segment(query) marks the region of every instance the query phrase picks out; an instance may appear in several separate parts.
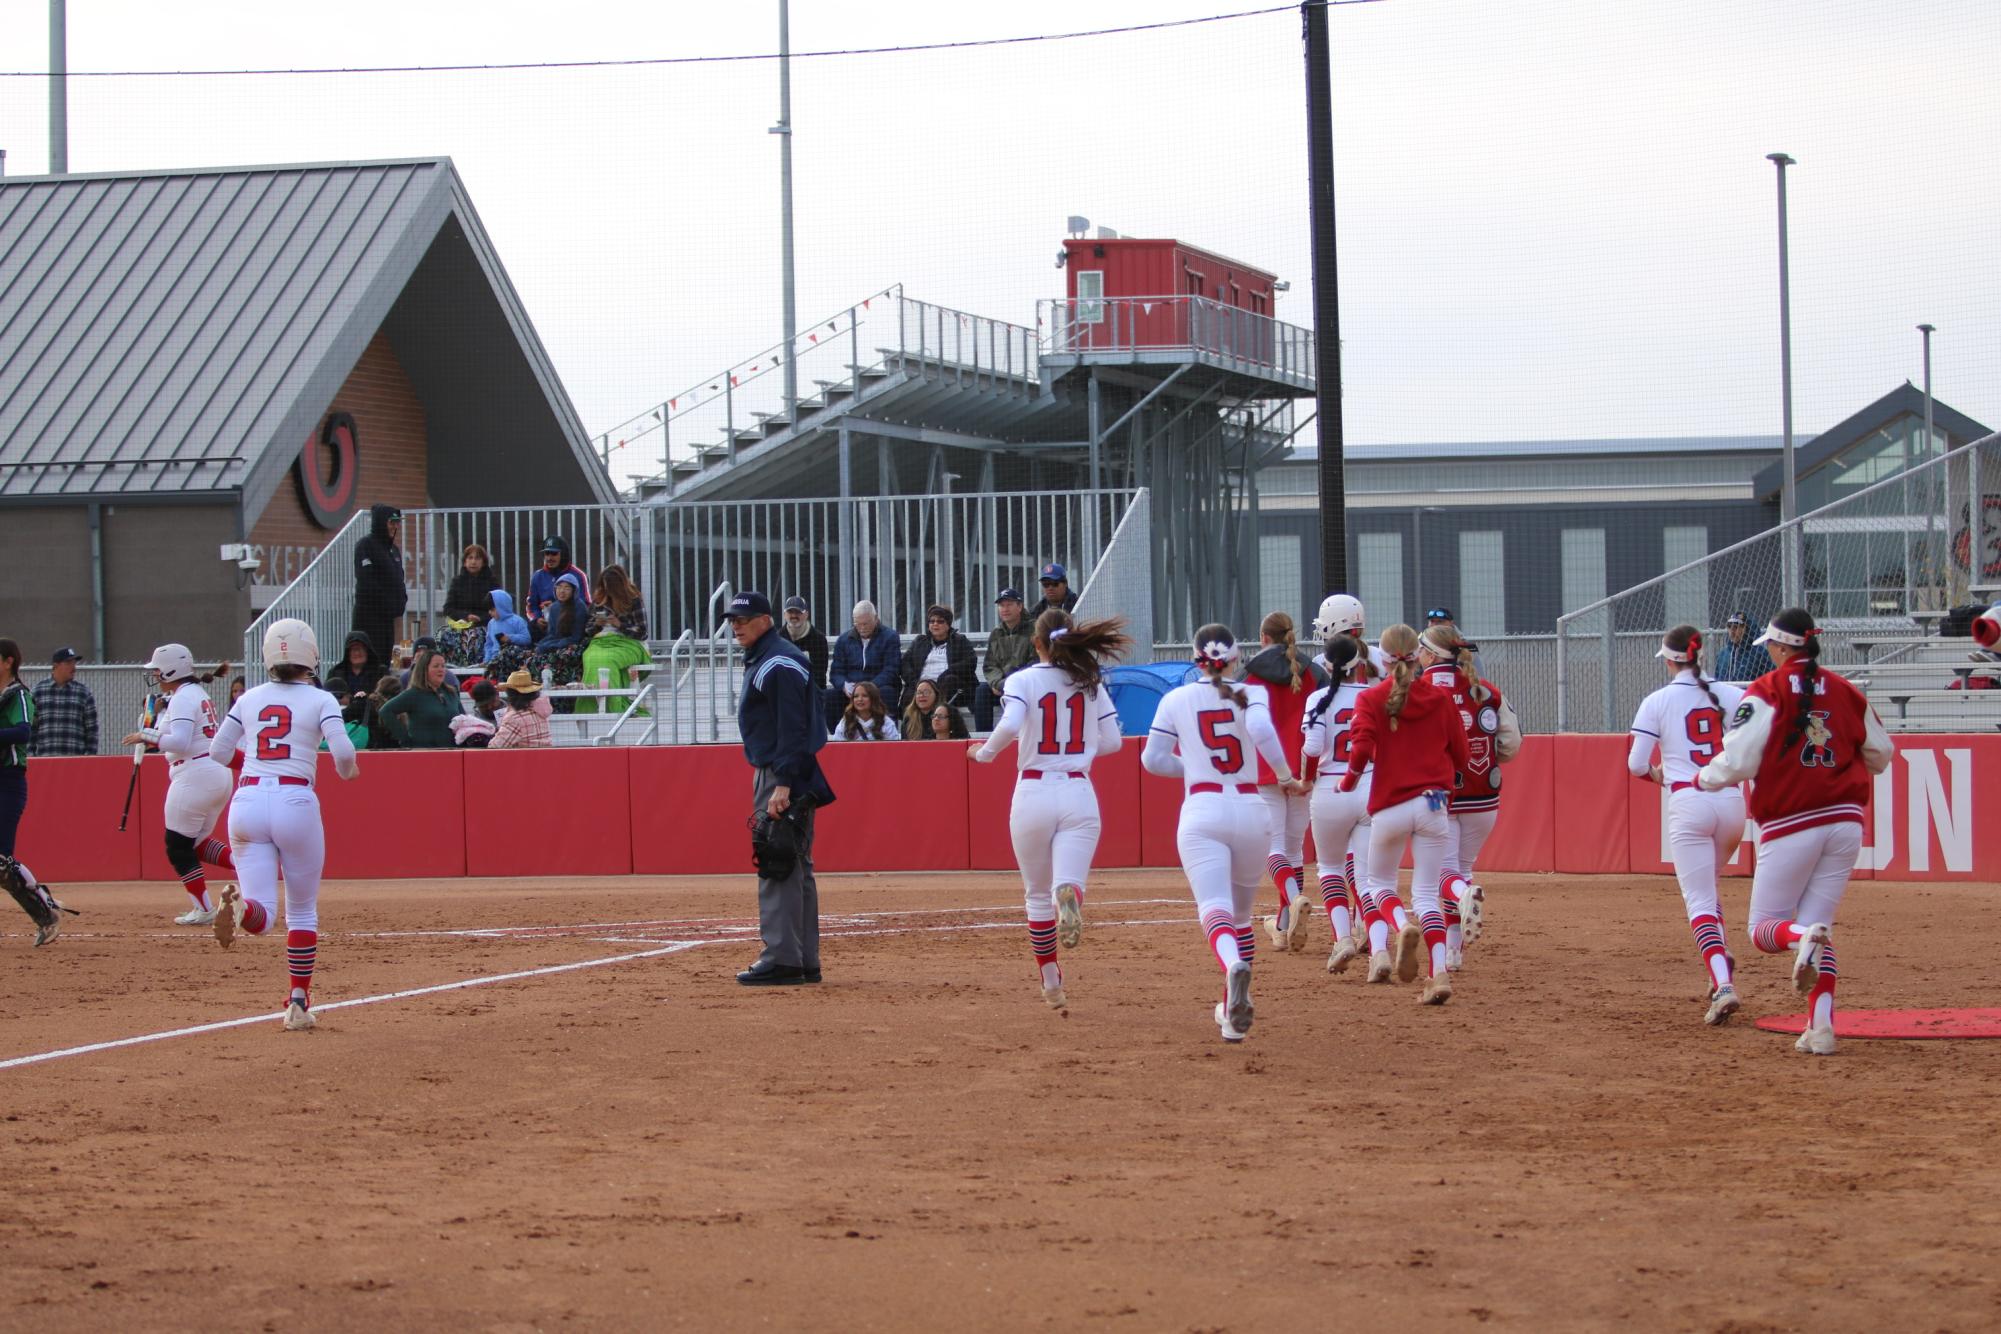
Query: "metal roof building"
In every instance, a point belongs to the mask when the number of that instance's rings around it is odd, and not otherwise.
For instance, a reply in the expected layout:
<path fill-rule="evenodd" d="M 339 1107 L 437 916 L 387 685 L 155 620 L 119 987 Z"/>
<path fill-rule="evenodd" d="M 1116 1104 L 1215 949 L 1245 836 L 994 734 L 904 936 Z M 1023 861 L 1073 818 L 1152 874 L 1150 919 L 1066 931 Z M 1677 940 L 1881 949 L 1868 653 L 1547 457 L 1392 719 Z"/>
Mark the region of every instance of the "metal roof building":
<path fill-rule="evenodd" d="M 0 597 L 0 627 L 38 655 L 46 638 L 100 657 L 140 657 L 162 637 L 229 646 L 257 600 L 219 547 L 243 542 L 259 549 L 259 583 L 281 585 L 348 514 L 371 503 L 466 505 L 609 501 L 615 494 L 449 158 L 0 179 L 0 558 L 12 575 Z M 24 571 L 41 583 L 32 634 L 25 634 Z"/>

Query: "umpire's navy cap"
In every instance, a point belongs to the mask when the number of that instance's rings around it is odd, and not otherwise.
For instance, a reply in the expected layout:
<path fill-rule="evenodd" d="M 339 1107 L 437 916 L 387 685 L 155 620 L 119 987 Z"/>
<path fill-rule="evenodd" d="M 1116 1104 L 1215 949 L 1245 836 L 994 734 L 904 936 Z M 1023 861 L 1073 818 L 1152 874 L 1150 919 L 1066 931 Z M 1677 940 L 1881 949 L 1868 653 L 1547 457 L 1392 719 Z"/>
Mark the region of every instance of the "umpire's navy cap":
<path fill-rule="evenodd" d="M 763 593 L 756 591 L 746 591 L 735 596 L 729 604 L 724 617 L 729 620 L 749 619 L 759 616 L 772 616 L 772 608 L 768 599 Z"/>

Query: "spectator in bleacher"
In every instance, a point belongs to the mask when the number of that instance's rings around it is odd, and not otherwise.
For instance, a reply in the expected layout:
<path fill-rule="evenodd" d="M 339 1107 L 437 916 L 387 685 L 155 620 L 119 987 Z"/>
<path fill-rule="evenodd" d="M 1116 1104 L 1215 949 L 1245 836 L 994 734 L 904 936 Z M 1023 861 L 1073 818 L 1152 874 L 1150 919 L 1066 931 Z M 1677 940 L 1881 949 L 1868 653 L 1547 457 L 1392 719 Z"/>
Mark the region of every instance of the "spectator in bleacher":
<path fill-rule="evenodd" d="M 483 679 L 474 683 L 470 692 L 473 709 L 452 719 L 450 725 L 458 748 L 487 748 L 496 732 L 499 721 L 499 692 L 492 682 Z"/>
<path fill-rule="evenodd" d="M 508 647 L 517 647 L 525 651 L 532 647 L 532 634 L 526 619 L 515 613 L 512 594 L 497 588 L 488 596 L 492 612 L 484 626 L 484 662 L 491 663 Z"/>
<path fill-rule="evenodd" d="M 402 746 L 410 748 L 448 748 L 455 744 L 450 721 L 463 712 L 460 693 L 443 654 L 434 647 L 418 651 L 412 667 L 410 686 L 392 699 L 380 711 L 383 723 Z"/>
<path fill-rule="evenodd" d="M 453 577 L 442 611 L 447 621 L 457 623 L 464 628 L 446 627 L 439 632 L 449 663 L 468 667 L 485 661 L 486 623 L 495 610 L 490 595 L 500 590 L 500 583 L 485 547 L 475 543 L 464 547 L 461 571 Z"/>
<path fill-rule="evenodd" d="M 852 613 L 852 629 L 842 634 L 834 645 L 830 663 L 828 700 L 829 726 L 840 716 L 840 710 L 859 684 L 866 681 L 874 685 L 884 702 L 898 699 L 901 641 L 895 628 L 882 623 L 872 601 L 857 602 Z"/>
<path fill-rule="evenodd" d="M 902 713 L 899 726 L 902 740 L 925 740 L 931 737 L 930 714 L 944 702 L 936 681 L 921 680 L 913 686 Z"/>
<path fill-rule="evenodd" d="M 557 584 L 564 574 L 574 574 L 586 602 L 590 597 L 590 588 L 582 570 L 573 563 L 568 542 L 562 536 L 550 536 L 541 548 L 541 565 L 532 576 L 525 613 L 538 640 L 546 633 L 547 609 L 557 598 Z"/>
<path fill-rule="evenodd" d="M 384 674 L 384 669 L 367 634 L 361 631 L 353 631 L 347 637 L 342 660 L 331 668 L 324 677 L 323 686 L 341 702 L 344 711 L 359 698 L 364 698 L 373 691 Z"/>
<path fill-rule="evenodd" d="M 856 685 L 853 695 L 848 696 L 845 710 L 831 732 L 831 740 L 899 740 L 900 732 L 896 721 L 888 716 L 880 694 L 873 683 L 865 681 Z"/>
<path fill-rule="evenodd" d="M 521 669 L 507 677 L 505 692 L 506 710 L 501 716 L 494 736 L 487 749 L 545 748 L 552 744 L 548 720 L 548 702 L 541 698 L 541 686 L 538 679 Z"/>
<path fill-rule="evenodd" d="M 975 688 L 972 705 L 975 727 L 982 732 L 992 731 L 995 710 L 1007 677 L 1036 660 L 1033 638 L 1033 625 L 1024 615 L 1023 597 L 1018 590 L 1008 587 L 1001 590 L 995 602 L 1000 623 L 989 633 L 981 680 Z"/>
<path fill-rule="evenodd" d="M 386 672 L 372 693 L 366 697 L 356 717 L 348 720 L 362 722 L 368 730 L 367 748 L 373 750 L 399 749 L 400 743 L 395 732 L 382 716 L 382 710 L 402 692 L 397 675 Z"/>
<path fill-rule="evenodd" d="M 581 676 L 586 686 L 597 687 L 601 671 L 608 671 L 611 687 L 623 689 L 632 685 L 631 669 L 651 660 L 646 641 L 650 632 L 645 601 L 624 568 L 615 564 L 601 570 L 581 658 Z M 576 713 L 598 712 L 600 703 L 595 697 L 576 700 Z M 604 706 L 606 712 L 623 712 L 612 709 L 607 701 Z"/>
<path fill-rule="evenodd" d="M 1053 562 L 1043 567 L 1038 578 L 1042 594 L 1041 599 L 1027 611 L 1026 618 L 1031 627 L 1044 610 L 1059 609 L 1067 612 L 1074 611 L 1079 596 L 1070 589 L 1067 579 L 1067 571 L 1063 565 Z"/>
<path fill-rule="evenodd" d="M 823 690 L 827 688 L 830 651 L 826 635 L 811 622 L 809 605 L 803 598 L 795 595 L 784 600 L 781 630 L 807 657 L 814 685 Z"/>
<path fill-rule="evenodd" d="M 1774 670 L 1774 664 L 1765 650 L 1748 636 L 1748 618 L 1739 610 L 1726 619 L 1727 640 L 1717 651 L 1712 679 L 1730 682 L 1746 682 L 1755 680 Z"/>
<path fill-rule="evenodd" d="M 970 684 L 978 679 L 975 653 L 969 638 L 954 628 L 953 610 L 941 604 L 934 604 L 926 610 L 926 634 L 915 636 L 903 655 L 900 672 L 907 698 L 919 683 L 951 681 L 950 689 L 944 690 L 945 702 L 957 707 L 970 702 Z"/>
<path fill-rule="evenodd" d="M 970 739 L 970 733 L 963 715 L 958 709 L 942 704 L 932 710 L 929 719 L 931 738 L 939 740 L 959 740 Z"/>
<path fill-rule="evenodd" d="M 231 679 L 228 692 L 228 701 L 224 711 L 233 706 L 236 702 L 247 689 L 246 677 L 238 676 Z"/>
<path fill-rule="evenodd" d="M 73 648 L 63 647 L 53 653 L 50 675 L 35 685 L 31 692 L 34 708 L 32 754 L 39 756 L 89 756 L 98 752 L 99 724 L 96 701 L 90 690 L 75 678 L 79 656 Z"/>
<path fill-rule="evenodd" d="M 386 655 L 396 641 L 396 628 L 408 604 L 400 540 L 402 512 L 394 505 L 378 504 L 370 507 L 370 532 L 357 545 L 354 552 L 355 590 L 351 628 L 367 633 L 371 644 L 381 645 Z"/>
<path fill-rule="evenodd" d="M 584 636 L 591 623 L 591 608 L 587 602 L 582 578 L 573 571 L 565 571 L 555 582 L 555 598 L 545 609 L 544 628 L 531 649 L 520 649 L 510 645 L 488 663 L 489 675 L 506 675 L 525 668 L 539 683 L 546 669 L 550 684 L 566 685 L 580 680 Z"/>

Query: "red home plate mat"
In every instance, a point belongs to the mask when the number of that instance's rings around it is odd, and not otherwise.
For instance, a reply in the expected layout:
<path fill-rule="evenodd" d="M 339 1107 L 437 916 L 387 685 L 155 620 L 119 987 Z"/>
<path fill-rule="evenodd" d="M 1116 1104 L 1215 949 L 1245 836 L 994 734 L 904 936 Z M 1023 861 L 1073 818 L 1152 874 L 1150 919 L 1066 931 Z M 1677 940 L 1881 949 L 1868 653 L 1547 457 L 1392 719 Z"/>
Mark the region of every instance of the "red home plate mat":
<path fill-rule="evenodd" d="M 1836 1010 L 1835 1029 L 1837 1037 L 1863 1039 L 1948 1039 L 2001 1038 L 2001 1008 L 1962 1008 L 1952 1009 L 1868 1010 Z M 1807 1025 L 1805 1014 L 1770 1016 L 1756 1021 L 1757 1029 L 1799 1035 Z"/>

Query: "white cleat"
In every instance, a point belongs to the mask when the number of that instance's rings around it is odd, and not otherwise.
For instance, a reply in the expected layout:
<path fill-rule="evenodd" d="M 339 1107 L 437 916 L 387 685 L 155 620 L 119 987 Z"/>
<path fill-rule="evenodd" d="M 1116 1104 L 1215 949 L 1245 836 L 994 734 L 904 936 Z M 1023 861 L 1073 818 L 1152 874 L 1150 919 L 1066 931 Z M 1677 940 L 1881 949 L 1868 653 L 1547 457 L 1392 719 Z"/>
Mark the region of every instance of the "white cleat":
<path fill-rule="evenodd" d="M 1388 984 L 1392 979 L 1394 969 L 1391 952 L 1386 949 L 1371 953 L 1366 982 L 1373 984 Z"/>
<path fill-rule="evenodd" d="M 226 949 L 232 945 L 241 911 L 242 901 L 239 887 L 233 883 L 225 885 L 218 898 L 218 902 L 210 924 L 218 944 Z"/>
<path fill-rule="evenodd" d="M 1060 1010 L 1067 1008 L 1067 998 L 1064 988 L 1060 984 L 1055 986 L 1042 988 L 1042 997 L 1047 1005 L 1054 1009 Z"/>
<path fill-rule="evenodd" d="M 212 925 L 216 916 L 216 910 L 196 907 L 173 919 L 175 924 L 185 926 L 203 926 Z"/>
<path fill-rule="evenodd" d="M 1484 889 L 1479 885 L 1471 883 L 1460 899 L 1459 906 L 1464 944 L 1468 946 L 1475 944 L 1484 930 Z"/>
<path fill-rule="evenodd" d="M 1213 1015 L 1224 1041 L 1233 1043 L 1244 1041 L 1245 1033 L 1232 1027 L 1229 1021 L 1224 1002 L 1218 1002 Z"/>
<path fill-rule="evenodd" d="M 1819 964 L 1824 949 L 1831 941 L 1831 928 L 1823 923 L 1808 926 L 1805 936 L 1801 939 L 1792 972 L 1794 990 L 1802 996 L 1809 995 L 1817 984 L 1820 975 Z"/>
<path fill-rule="evenodd" d="M 1229 969 L 1226 979 L 1226 1018 L 1229 1028 L 1237 1033 L 1240 1038 L 1251 1029 L 1253 1021 L 1253 1007 L 1250 997 L 1251 968 L 1248 963 L 1239 962 Z"/>
<path fill-rule="evenodd" d="M 316 1020 L 305 1001 L 293 997 L 287 1005 L 283 1026 L 286 1031 L 309 1031 L 316 1027 Z"/>
<path fill-rule="evenodd" d="M 1425 951 L 1421 928 L 1415 919 L 1411 919 L 1393 939 L 1397 980 L 1406 983 L 1415 981 L 1419 975 L 1421 959 Z"/>
<path fill-rule="evenodd" d="M 59 911 L 44 925 L 39 925 L 36 931 L 33 946 L 39 948 L 54 940 L 60 934 L 61 920 Z"/>
<path fill-rule="evenodd" d="M 1080 946 L 1083 927 L 1081 899 L 1075 886 L 1065 884 L 1056 889 L 1056 903 L 1058 915 L 1058 936 L 1061 946 L 1066 950 L 1074 950 Z"/>
<path fill-rule="evenodd" d="M 1725 986 L 1718 988 L 1712 992 L 1710 1005 L 1705 1014 L 1703 1022 L 1710 1026 L 1723 1026 L 1741 1007 L 1741 1002 L 1733 986 Z"/>
<path fill-rule="evenodd" d="M 1832 1024 L 1820 1027 L 1810 1027 L 1802 1033 L 1795 1043 L 1795 1050 L 1802 1053 L 1825 1056 L 1835 1054 L 1837 1050 L 1837 1040 Z"/>
<path fill-rule="evenodd" d="M 1447 972 L 1456 972 L 1461 970 L 1463 966 L 1464 956 L 1463 944 L 1455 945 L 1448 941 L 1446 949 Z"/>
<path fill-rule="evenodd" d="M 1266 916 L 1263 920 L 1263 924 L 1275 950 L 1279 952 L 1288 952 L 1290 948 L 1289 940 L 1291 932 L 1290 907 L 1281 907 L 1276 914 Z"/>
<path fill-rule="evenodd" d="M 1449 973 L 1442 973 L 1430 977 L 1420 997 L 1420 1004 L 1427 1006 L 1441 1006 L 1449 1001 L 1453 993 Z"/>
<path fill-rule="evenodd" d="M 1338 974 L 1346 971 L 1350 963 L 1360 955 L 1351 938 L 1343 936 L 1337 940 L 1327 961 L 1326 970 L 1331 974 Z"/>
<path fill-rule="evenodd" d="M 1309 926 L 1316 909 L 1301 895 L 1295 895 L 1290 906 L 1291 922 L 1287 948 L 1292 952 L 1301 952 L 1305 944 Z"/>

